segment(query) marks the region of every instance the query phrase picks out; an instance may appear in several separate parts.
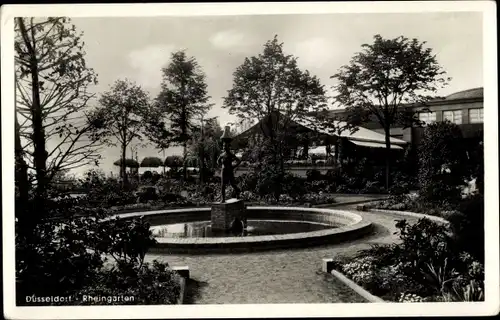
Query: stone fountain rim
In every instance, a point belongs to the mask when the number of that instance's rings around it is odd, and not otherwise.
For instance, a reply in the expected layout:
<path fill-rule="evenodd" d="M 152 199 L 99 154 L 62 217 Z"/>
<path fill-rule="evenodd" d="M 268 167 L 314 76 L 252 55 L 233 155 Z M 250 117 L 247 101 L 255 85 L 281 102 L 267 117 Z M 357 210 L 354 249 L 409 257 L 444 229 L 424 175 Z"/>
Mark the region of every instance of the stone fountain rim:
<path fill-rule="evenodd" d="M 318 208 L 292 207 L 264 206 L 249 206 L 246 210 L 265 210 L 288 211 L 300 211 L 310 213 L 322 213 L 331 214 L 345 218 L 350 219 L 351 223 L 334 228 L 308 232 L 273 235 L 238 237 L 196 238 L 176 238 L 156 237 L 159 246 L 168 246 L 170 245 L 187 247 L 201 245 L 219 245 L 228 244 L 235 245 L 240 244 L 263 243 L 270 242 L 274 243 L 287 241 L 326 238 L 353 232 L 365 230 L 371 226 L 371 223 L 363 220 L 361 216 L 350 211 L 336 209 Z M 117 214 L 112 217 L 128 218 L 153 216 L 156 215 L 174 213 L 185 213 L 208 212 L 212 209 L 208 207 L 196 208 L 189 208 L 171 209 L 120 214 Z M 304 222 L 310 222 L 305 219 Z"/>

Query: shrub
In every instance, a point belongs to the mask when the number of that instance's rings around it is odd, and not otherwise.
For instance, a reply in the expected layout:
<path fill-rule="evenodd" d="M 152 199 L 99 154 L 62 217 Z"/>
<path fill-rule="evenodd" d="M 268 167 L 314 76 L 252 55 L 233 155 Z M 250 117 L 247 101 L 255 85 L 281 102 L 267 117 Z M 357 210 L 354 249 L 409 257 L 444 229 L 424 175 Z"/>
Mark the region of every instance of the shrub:
<path fill-rule="evenodd" d="M 301 198 L 306 192 L 307 188 L 304 182 L 304 179 L 290 173 L 286 172 L 283 177 L 282 185 L 283 185 L 283 192 L 289 195 L 293 200 L 297 200 Z"/>
<path fill-rule="evenodd" d="M 395 226 L 399 229 L 398 234 L 402 242 L 401 245 L 400 257 L 401 261 L 406 261 L 410 262 L 416 267 L 423 269 L 426 262 L 432 261 L 444 263 L 445 259 L 454 256 L 452 240 L 446 227 L 436 223 L 426 218 L 421 218 L 414 224 L 408 224 L 406 220 L 398 220 Z"/>
<path fill-rule="evenodd" d="M 339 264 L 340 268 L 346 275 L 371 292 L 387 299 L 402 302 L 445 301 L 480 301 L 484 299 L 484 265 L 468 253 L 462 252 L 447 228 L 427 219 L 420 219 L 417 223 L 410 225 L 403 220 L 397 222 L 398 233 L 401 240 L 401 244 L 383 245 L 374 245 L 369 249 L 360 251 L 354 258 Z"/>
<path fill-rule="evenodd" d="M 330 183 L 326 180 L 315 180 L 311 181 L 303 182 L 299 183 L 303 186 L 303 190 L 305 186 L 305 189 L 309 192 L 325 192 L 329 190 Z"/>
<path fill-rule="evenodd" d="M 285 173 L 280 171 L 280 170 L 271 164 L 263 169 L 260 173 L 258 177 L 256 188 L 256 192 L 260 197 L 268 195 L 273 197 L 277 201 L 279 200 L 279 196 L 284 192 L 284 187 L 283 180 L 284 182 Z"/>
<path fill-rule="evenodd" d="M 103 270 L 97 277 L 96 285 L 91 287 L 85 288 L 80 294 L 95 296 L 124 297 L 132 297 L 134 300 L 126 301 L 98 301 L 91 303 L 86 303 L 82 301 L 81 304 L 93 304 L 102 305 L 117 304 L 121 305 L 126 304 L 136 304 L 140 305 L 149 304 L 176 304 L 177 300 L 180 295 L 180 278 L 178 274 L 170 269 L 167 263 L 162 263 L 155 260 L 152 264 L 146 263 L 140 267 L 132 264 L 121 264 L 114 268 Z"/>
<path fill-rule="evenodd" d="M 152 180 L 153 177 L 153 173 L 150 171 L 148 170 L 144 172 L 142 176 L 142 179 L 145 180 Z"/>
<path fill-rule="evenodd" d="M 75 199 L 73 203 L 66 199 L 46 208 L 50 216 L 61 216 L 57 213 L 51 212 L 55 209 L 68 212 L 62 220 L 46 219 L 36 225 L 29 235 L 18 232 L 25 229 L 18 221 L 16 225 L 16 298 L 19 305 L 26 304 L 25 296 L 80 296 L 89 293 L 112 295 L 125 294 L 135 296 L 136 302 L 159 303 L 170 303 L 177 300 L 179 285 L 174 274 L 166 269 L 166 265 L 157 264 L 152 267 L 144 263 L 144 257 L 151 245 L 155 243 L 148 225 L 142 218 L 130 220 L 117 219 L 103 220 L 108 212 L 84 205 L 85 199 Z M 105 269 L 103 257 L 104 253 L 115 259 L 115 266 L 111 269 Z M 40 305 L 61 304 L 61 302 L 47 302 Z M 76 298 L 72 303 L 78 303 Z"/>
<path fill-rule="evenodd" d="M 258 182 L 258 176 L 257 172 L 253 171 L 252 172 L 246 173 L 242 175 L 237 178 L 239 186 L 242 191 L 249 191 L 253 192 L 256 190 Z"/>
<path fill-rule="evenodd" d="M 306 176 L 308 181 L 317 181 L 323 179 L 323 176 L 319 170 L 315 169 L 311 169 L 306 171 Z"/>
<path fill-rule="evenodd" d="M 42 296 L 52 296 L 70 294 L 78 291 L 91 284 L 104 264 L 98 251 L 89 251 L 88 243 L 91 237 L 91 232 L 95 230 L 95 220 L 88 218 L 80 218 L 65 224 L 53 222 L 46 222 L 38 224 L 29 239 L 24 238 L 17 233 L 16 238 L 16 295 L 18 305 L 25 305 L 27 302 L 25 297 L 33 295 Z"/>
<path fill-rule="evenodd" d="M 456 213 L 446 218 L 450 221 L 451 226 L 456 238 L 457 244 L 462 250 L 471 253 L 474 257 L 480 261 L 484 261 L 485 236 L 484 233 L 484 197 L 479 194 L 470 197 L 461 202 L 458 211 L 461 213 Z"/>
<path fill-rule="evenodd" d="M 137 193 L 138 200 L 140 203 L 144 203 L 150 201 L 155 201 L 159 199 L 158 190 L 153 186 L 149 186 L 147 187 L 142 187 Z"/>
<path fill-rule="evenodd" d="M 444 200 L 453 203 L 457 203 L 461 198 L 461 191 L 466 179 L 470 175 L 467 157 L 463 144 L 462 134 L 458 125 L 446 121 L 431 124 L 425 128 L 423 137 L 418 150 L 420 163 L 419 168 L 420 193 L 425 202 L 440 202 Z"/>
<path fill-rule="evenodd" d="M 386 190 L 384 188 L 379 182 L 375 181 L 368 181 L 365 185 L 361 191 L 363 192 L 361 193 L 382 193 Z"/>

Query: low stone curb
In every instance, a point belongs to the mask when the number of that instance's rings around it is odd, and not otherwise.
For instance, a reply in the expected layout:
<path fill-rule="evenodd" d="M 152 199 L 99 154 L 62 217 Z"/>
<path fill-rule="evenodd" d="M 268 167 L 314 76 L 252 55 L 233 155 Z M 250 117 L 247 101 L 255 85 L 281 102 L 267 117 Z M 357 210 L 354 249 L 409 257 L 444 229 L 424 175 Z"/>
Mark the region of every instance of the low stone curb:
<path fill-rule="evenodd" d="M 180 277 L 180 293 L 179 297 L 177 301 L 177 304 L 183 304 L 185 299 L 186 299 L 187 293 L 187 282 L 189 279 L 189 269 L 186 265 L 182 267 L 173 267 L 172 270 L 178 273 Z"/>
<path fill-rule="evenodd" d="M 180 295 L 177 301 L 177 304 L 183 304 L 186 294 L 186 289 L 187 281 L 185 278 L 181 277 L 180 284 Z"/>
<path fill-rule="evenodd" d="M 201 208 L 206 207 L 207 204 L 203 203 L 203 204 L 200 203 L 187 206 L 175 206 L 169 207 L 161 206 L 146 208 L 120 208 L 114 207 L 110 208 L 112 215 L 117 215 L 129 213 L 135 213 L 139 211 L 143 212 L 180 209 Z M 280 205 L 286 207 L 295 207 L 304 205 L 304 207 L 319 208 L 324 208 L 348 205 L 367 203 L 375 202 L 380 201 L 387 199 L 387 197 L 382 197 L 384 198 L 368 199 L 351 201 L 343 202 L 325 203 L 321 204 L 312 204 L 307 207 L 306 203 L 302 204 L 298 204 Z M 270 205 L 264 202 L 250 201 L 245 203 L 245 205 L 250 206 L 268 206 Z M 273 206 L 281 204 L 273 204 Z"/>
<path fill-rule="evenodd" d="M 422 218 L 426 218 L 430 220 L 441 224 L 448 225 L 449 225 L 450 222 L 440 217 L 429 215 L 419 213 L 404 211 L 391 210 L 383 209 L 366 209 L 370 212 L 378 212 L 382 213 L 395 214 L 399 215 L 408 216 L 421 219 Z"/>
<path fill-rule="evenodd" d="M 387 303 L 384 300 L 370 293 L 366 290 L 354 282 L 338 271 L 336 270 L 331 270 L 330 273 L 338 280 L 365 299 L 369 302 L 374 303 Z"/>
<path fill-rule="evenodd" d="M 383 197 L 385 198 L 369 199 L 360 200 L 352 201 L 342 202 L 327 204 L 313 205 L 313 207 L 317 208 L 330 207 L 334 207 L 348 205 L 360 204 L 367 203 L 375 202 L 380 201 L 387 199 L 387 197 Z"/>

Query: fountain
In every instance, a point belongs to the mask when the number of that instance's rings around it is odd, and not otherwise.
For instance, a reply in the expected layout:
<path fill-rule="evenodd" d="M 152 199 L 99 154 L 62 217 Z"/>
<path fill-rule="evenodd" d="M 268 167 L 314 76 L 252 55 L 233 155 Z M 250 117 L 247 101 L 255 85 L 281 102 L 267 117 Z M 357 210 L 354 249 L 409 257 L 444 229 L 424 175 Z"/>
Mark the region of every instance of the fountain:
<path fill-rule="evenodd" d="M 231 140 L 229 127 L 226 125 L 224 133 L 221 137 L 224 147 L 218 161 L 221 166 L 221 189 L 220 202 L 212 204 L 210 208 L 190 208 L 121 214 L 121 218 L 131 218 L 143 215 L 150 223 L 152 232 L 157 240 L 157 246 L 151 251 L 176 253 L 244 252 L 282 248 L 305 247 L 347 240 L 360 237 L 372 231 L 372 225 L 362 219 L 360 215 L 347 211 L 327 209 L 273 206 L 253 206 L 247 207 L 244 202 L 238 198 L 239 192 L 234 175 L 234 169 L 242 162 L 230 151 L 230 144 Z M 225 190 L 227 185 L 231 185 L 234 191 L 232 199 L 225 200 Z"/>

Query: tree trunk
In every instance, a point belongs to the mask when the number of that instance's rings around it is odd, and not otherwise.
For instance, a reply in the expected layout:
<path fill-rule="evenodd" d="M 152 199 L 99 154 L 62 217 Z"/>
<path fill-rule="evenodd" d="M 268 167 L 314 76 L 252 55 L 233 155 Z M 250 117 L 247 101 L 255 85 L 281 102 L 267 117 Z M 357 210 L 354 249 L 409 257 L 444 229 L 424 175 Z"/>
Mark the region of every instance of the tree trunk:
<path fill-rule="evenodd" d="M 120 169 L 122 177 L 122 188 L 125 189 L 127 185 L 126 163 L 126 146 L 127 145 L 123 144 L 122 145 L 121 164 Z"/>
<path fill-rule="evenodd" d="M 187 141 L 184 141 L 183 144 L 183 180 L 186 181 L 187 179 Z"/>
<path fill-rule="evenodd" d="M 204 149 L 203 147 L 200 151 L 199 160 L 199 170 L 200 182 L 203 183 L 205 182 L 205 170 L 206 172 L 205 165 L 205 158 Z"/>
<path fill-rule="evenodd" d="M 384 128 L 385 135 L 386 155 L 386 160 L 385 185 L 387 191 L 389 190 L 390 184 L 390 160 L 391 154 L 390 127 L 386 126 Z"/>
<path fill-rule="evenodd" d="M 36 225 L 36 220 L 37 216 L 29 216 L 29 192 L 28 169 L 27 165 L 24 159 L 24 151 L 22 148 L 20 137 L 20 126 L 17 119 L 17 111 L 15 114 L 15 181 L 19 191 L 19 198 L 17 202 L 16 200 L 15 214 L 19 222 L 19 233 L 24 237 L 28 236 L 33 234 L 34 225 Z"/>
<path fill-rule="evenodd" d="M 47 154 L 45 144 L 45 133 L 43 125 L 43 117 L 40 96 L 40 90 L 38 72 L 38 63 L 35 55 L 31 60 L 32 97 L 33 104 L 31 110 L 33 135 L 34 153 L 34 160 L 37 184 L 35 195 L 36 208 L 45 208 L 44 203 L 47 196 L 46 162 L 47 158 Z"/>

